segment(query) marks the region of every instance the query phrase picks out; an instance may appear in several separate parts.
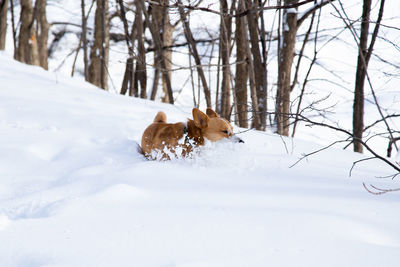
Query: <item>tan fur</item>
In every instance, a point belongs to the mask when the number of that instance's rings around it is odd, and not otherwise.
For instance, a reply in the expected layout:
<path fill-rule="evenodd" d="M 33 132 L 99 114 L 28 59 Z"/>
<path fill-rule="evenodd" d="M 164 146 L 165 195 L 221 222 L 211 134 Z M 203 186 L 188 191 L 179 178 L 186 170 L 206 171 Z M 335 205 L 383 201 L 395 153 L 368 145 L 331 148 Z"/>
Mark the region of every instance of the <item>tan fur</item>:
<path fill-rule="evenodd" d="M 185 124 L 181 122 L 177 123 L 166 123 L 166 114 L 162 112 L 158 112 L 152 124 L 147 127 L 143 134 L 141 143 L 143 154 L 150 159 L 152 151 L 162 151 L 167 147 L 173 154 L 178 148 L 182 148 L 182 156 L 185 156 L 193 150 L 193 146 L 197 147 L 203 145 L 205 139 L 215 142 L 225 138 L 231 138 L 239 142 L 243 142 L 238 137 L 233 138 L 233 128 L 227 120 L 220 118 L 216 112 L 209 108 L 207 110 L 205 114 L 195 107 L 192 111 L 193 119 L 188 119 L 186 126 L 187 132 L 185 136 Z M 164 152 L 162 158 L 167 159 L 171 159 Z M 187 140 L 181 140 L 184 136 Z"/>

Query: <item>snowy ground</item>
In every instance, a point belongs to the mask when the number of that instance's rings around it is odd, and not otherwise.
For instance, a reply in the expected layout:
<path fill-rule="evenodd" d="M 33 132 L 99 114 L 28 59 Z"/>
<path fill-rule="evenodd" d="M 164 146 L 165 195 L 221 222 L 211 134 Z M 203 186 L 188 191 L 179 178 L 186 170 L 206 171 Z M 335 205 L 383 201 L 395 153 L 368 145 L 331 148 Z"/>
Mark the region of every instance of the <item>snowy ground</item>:
<path fill-rule="evenodd" d="M 145 161 L 136 151 L 135 142 L 139 142 L 143 131 L 159 110 L 163 110 L 171 121 L 181 121 L 190 116 L 190 110 L 111 94 L 100 90 L 88 84 L 15 62 L 8 56 L 0 53 L 0 266 L 127 266 L 156 267 L 344 266 L 397 266 L 400 249 L 400 193 L 394 193 L 378 196 L 367 193 L 362 186 L 362 182 L 386 188 L 400 187 L 399 182 L 375 177 L 392 174 L 392 170 L 377 161 L 360 162 L 353 171 L 352 178 L 348 176 L 353 161 L 361 159 L 360 155 L 334 148 L 324 151 L 290 168 L 302 154 L 321 147 L 309 141 L 282 139 L 275 134 L 250 131 L 240 134 L 245 144 L 222 143 L 208 146 L 192 159 L 157 162 Z"/>

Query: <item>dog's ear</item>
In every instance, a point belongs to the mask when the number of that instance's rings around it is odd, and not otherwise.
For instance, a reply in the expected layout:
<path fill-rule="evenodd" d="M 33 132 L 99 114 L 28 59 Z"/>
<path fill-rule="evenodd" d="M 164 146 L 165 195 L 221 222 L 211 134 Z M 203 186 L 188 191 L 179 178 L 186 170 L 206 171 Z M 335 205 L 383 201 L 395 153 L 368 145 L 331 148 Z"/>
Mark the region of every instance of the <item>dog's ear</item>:
<path fill-rule="evenodd" d="M 219 116 L 215 111 L 210 108 L 207 108 L 206 113 L 210 118 L 212 118 L 219 117 Z"/>
<path fill-rule="evenodd" d="M 155 123 L 165 123 L 166 121 L 166 116 L 164 112 L 160 111 L 159 111 L 155 117 L 154 120 Z"/>
<path fill-rule="evenodd" d="M 207 127 L 208 125 L 208 123 L 209 117 L 204 113 L 198 109 L 197 108 L 193 108 L 192 113 L 194 122 L 196 126 L 197 127 L 202 129 Z"/>

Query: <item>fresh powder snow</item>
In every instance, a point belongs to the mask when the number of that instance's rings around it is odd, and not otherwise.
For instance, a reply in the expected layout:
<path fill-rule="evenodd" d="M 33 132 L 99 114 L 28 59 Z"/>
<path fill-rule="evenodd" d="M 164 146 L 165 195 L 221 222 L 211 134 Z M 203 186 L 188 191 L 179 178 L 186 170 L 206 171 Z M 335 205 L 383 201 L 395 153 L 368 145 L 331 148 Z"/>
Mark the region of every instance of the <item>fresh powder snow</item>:
<path fill-rule="evenodd" d="M 331 148 L 311 156 L 290 168 L 303 154 L 322 148 L 310 140 L 301 140 L 281 137 L 272 133 L 235 128 L 235 132 L 244 140 L 244 144 L 225 142 L 208 144 L 190 158 L 167 161 L 147 161 L 136 150 L 144 130 L 159 110 L 165 111 L 169 122 L 184 121 L 191 116 L 191 109 L 111 94 L 84 82 L 13 61 L 10 56 L 0 52 L 0 266 L 97 266 L 184 267 L 337 266 L 399 266 L 400 244 L 400 193 L 390 193 L 379 196 L 372 195 L 364 189 L 362 183 L 383 188 L 400 188 L 398 180 L 375 178 L 393 174 L 393 170 L 378 161 L 363 161 L 357 164 L 349 178 L 349 172 L 353 162 L 366 156 L 335 148 Z"/>

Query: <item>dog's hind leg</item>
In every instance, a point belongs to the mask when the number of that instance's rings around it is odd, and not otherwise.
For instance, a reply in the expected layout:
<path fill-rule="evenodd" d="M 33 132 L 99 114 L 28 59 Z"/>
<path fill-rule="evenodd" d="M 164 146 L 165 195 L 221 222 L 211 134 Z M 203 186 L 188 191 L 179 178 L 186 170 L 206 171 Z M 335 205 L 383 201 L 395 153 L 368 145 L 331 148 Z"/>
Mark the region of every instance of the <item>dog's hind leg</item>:
<path fill-rule="evenodd" d="M 160 111 L 159 111 L 155 117 L 154 120 L 155 123 L 166 123 L 166 116 L 164 112 Z"/>

